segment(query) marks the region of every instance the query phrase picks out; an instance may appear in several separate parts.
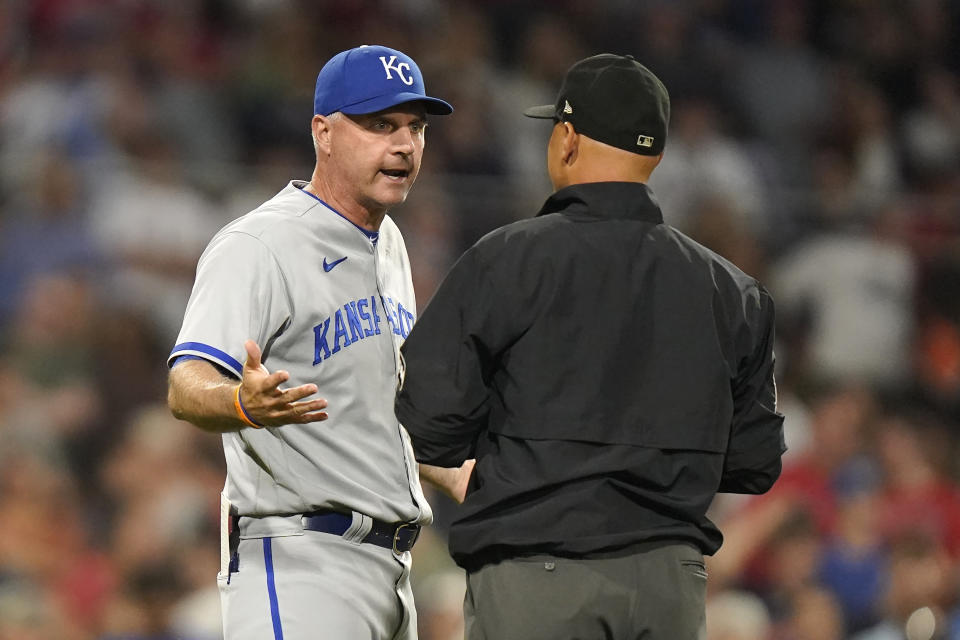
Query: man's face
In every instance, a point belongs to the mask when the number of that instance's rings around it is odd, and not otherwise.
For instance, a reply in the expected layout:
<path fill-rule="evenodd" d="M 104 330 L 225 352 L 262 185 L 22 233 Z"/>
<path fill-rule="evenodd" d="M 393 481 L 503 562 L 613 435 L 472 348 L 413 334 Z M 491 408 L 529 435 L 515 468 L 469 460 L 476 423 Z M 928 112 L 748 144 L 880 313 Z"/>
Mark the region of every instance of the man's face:
<path fill-rule="evenodd" d="M 343 178 L 348 193 L 357 203 L 371 211 L 383 210 L 404 201 L 419 172 L 425 141 L 426 114 L 422 106 L 416 103 L 406 103 L 373 114 L 351 115 L 344 114 L 334 121 L 331 152 L 332 168 Z"/>

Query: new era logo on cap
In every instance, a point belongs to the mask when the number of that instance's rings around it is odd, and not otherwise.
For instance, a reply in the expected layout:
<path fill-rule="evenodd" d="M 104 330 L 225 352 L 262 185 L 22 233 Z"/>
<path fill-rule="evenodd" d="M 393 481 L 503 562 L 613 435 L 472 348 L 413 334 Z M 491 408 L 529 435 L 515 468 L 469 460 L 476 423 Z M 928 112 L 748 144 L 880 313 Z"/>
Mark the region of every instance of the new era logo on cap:
<path fill-rule="evenodd" d="M 413 59 L 400 51 L 377 45 L 364 45 L 337 54 L 327 62 L 318 74 L 314 98 L 314 113 L 326 116 L 338 111 L 350 114 L 363 114 L 377 112 L 403 103 L 416 101 L 422 103 L 429 114 L 444 115 L 451 113 L 454 109 L 448 103 L 440 99 L 426 95 L 422 74 Z"/>

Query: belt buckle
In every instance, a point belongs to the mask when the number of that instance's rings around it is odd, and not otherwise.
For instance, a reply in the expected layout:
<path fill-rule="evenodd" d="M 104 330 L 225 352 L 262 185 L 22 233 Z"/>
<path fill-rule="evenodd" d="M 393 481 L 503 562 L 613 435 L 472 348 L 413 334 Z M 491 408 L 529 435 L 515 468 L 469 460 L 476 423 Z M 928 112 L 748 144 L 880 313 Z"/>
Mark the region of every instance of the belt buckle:
<path fill-rule="evenodd" d="M 392 551 L 397 554 L 403 553 L 397 547 L 402 529 L 409 528 L 414 530 L 413 537 L 410 542 L 408 550 L 414 545 L 418 538 L 421 528 L 418 524 L 410 523 L 403 523 L 396 528 L 393 536 L 392 547 Z"/>

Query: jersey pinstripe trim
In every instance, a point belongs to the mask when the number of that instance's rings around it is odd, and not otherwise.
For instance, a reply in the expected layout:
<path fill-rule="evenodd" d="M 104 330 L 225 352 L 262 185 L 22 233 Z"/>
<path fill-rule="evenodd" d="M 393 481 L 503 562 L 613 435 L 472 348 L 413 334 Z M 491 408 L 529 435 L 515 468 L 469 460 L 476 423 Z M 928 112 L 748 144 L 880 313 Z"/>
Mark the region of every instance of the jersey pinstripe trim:
<path fill-rule="evenodd" d="M 185 355 L 191 355 L 215 362 L 228 370 L 238 378 L 242 378 L 242 373 L 243 365 L 238 361 L 228 354 L 214 347 L 198 342 L 184 342 L 175 346 L 172 351 L 167 360 L 169 366 L 177 357 Z"/>

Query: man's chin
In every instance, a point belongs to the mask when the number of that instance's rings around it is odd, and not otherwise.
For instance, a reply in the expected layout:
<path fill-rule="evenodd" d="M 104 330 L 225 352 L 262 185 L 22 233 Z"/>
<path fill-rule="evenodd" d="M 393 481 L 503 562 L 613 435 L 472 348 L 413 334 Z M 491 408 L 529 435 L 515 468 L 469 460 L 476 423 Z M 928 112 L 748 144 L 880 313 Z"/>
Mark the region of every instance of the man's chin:
<path fill-rule="evenodd" d="M 406 200 L 409 189 L 405 189 L 401 192 L 397 192 L 381 193 L 374 197 L 367 200 L 366 205 L 370 210 L 388 210 L 394 206 L 401 204 Z"/>
<path fill-rule="evenodd" d="M 384 193 L 380 203 L 387 207 L 391 207 L 403 203 L 406 199 L 410 189 L 410 186 L 406 186 L 402 189 L 390 189 L 388 192 Z"/>

